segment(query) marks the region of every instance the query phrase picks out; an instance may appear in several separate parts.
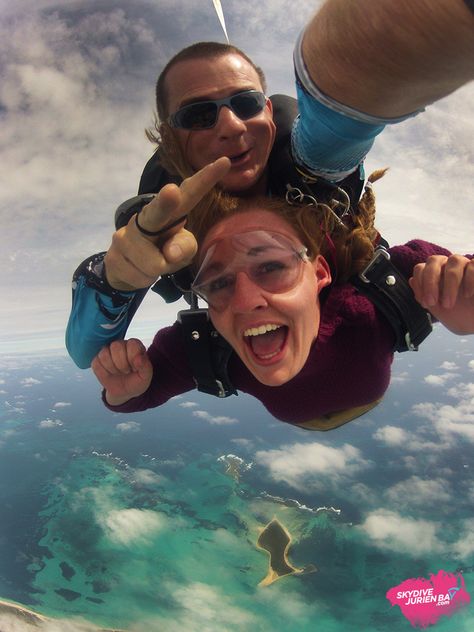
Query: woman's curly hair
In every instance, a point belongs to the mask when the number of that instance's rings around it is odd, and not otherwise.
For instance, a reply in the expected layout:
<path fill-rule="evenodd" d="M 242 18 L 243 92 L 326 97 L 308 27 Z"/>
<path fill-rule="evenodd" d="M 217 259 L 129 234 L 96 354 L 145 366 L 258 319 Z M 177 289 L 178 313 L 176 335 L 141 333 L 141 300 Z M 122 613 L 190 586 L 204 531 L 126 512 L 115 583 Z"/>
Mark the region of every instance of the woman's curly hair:
<path fill-rule="evenodd" d="M 263 210 L 275 213 L 290 224 L 308 250 L 308 255 L 312 260 L 319 254 L 325 257 L 332 270 L 333 282 L 344 283 L 352 276 L 362 271 L 371 260 L 379 235 L 375 227 L 375 197 L 371 184 L 383 176 L 386 169 L 376 170 L 370 177 L 355 212 L 348 214 L 343 221 L 338 218 L 333 209 L 338 206 L 338 202 L 330 203 L 319 203 L 315 205 L 291 204 L 281 198 L 255 197 L 233 197 L 221 191 L 214 191 L 188 215 L 187 228 L 195 235 L 198 244 L 202 244 L 209 230 L 220 221 L 239 213 Z"/>

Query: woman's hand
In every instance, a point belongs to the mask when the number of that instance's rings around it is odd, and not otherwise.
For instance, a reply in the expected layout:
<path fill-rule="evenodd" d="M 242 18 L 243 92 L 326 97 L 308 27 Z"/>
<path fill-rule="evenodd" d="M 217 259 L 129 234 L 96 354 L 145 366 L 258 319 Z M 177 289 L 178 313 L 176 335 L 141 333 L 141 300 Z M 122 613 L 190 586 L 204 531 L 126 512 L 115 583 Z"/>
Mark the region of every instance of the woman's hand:
<path fill-rule="evenodd" d="M 417 301 L 452 332 L 459 334 L 467 334 L 474 333 L 474 261 L 460 255 L 452 255 L 448 257 L 440 255 L 433 255 L 424 263 L 416 265 L 409 282 Z"/>
<path fill-rule="evenodd" d="M 111 405 L 115 406 L 120 405 L 133 398 L 141 395 L 149 388 L 153 374 L 153 367 L 146 353 L 146 349 L 139 339 L 133 339 L 116 341 L 102 349 L 92 361 L 91 367 L 95 375 L 105 390 L 106 401 Z"/>

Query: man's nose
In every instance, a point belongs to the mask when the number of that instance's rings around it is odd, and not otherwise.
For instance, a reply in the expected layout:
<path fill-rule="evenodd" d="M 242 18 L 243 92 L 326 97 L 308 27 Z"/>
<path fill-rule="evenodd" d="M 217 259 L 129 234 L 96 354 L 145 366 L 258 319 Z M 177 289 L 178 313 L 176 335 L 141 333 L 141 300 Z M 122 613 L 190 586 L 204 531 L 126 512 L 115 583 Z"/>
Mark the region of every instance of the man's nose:
<path fill-rule="evenodd" d="M 246 127 L 245 122 L 240 119 L 231 109 L 230 107 L 222 106 L 219 111 L 216 126 L 217 133 L 222 137 L 225 138 L 232 136 L 239 135 L 246 131 Z"/>
<path fill-rule="evenodd" d="M 236 276 L 233 295 L 230 300 L 230 307 L 236 312 L 249 312 L 267 306 L 267 301 L 261 288 L 249 278 L 245 271 L 238 271 Z"/>

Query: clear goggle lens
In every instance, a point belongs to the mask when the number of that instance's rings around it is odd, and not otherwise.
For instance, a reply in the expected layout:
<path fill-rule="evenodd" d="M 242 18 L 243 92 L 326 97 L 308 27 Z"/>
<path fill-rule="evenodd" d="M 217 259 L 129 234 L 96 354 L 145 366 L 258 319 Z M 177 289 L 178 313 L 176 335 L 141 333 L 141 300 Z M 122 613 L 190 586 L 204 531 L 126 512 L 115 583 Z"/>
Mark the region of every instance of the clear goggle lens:
<path fill-rule="evenodd" d="M 217 311 L 223 311 L 229 303 L 234 293 L 238 272 L 244 272 L 251 281 L 265 291 L 278 294 L 289 291 L 299 282 L 304 262 L 308 260 L 305 247 L 295 243 L 289 238 L 282 234 L 259 230 L 235 235 L 212 244 L 208 250 L 192 285 L 193 291 Z"/>

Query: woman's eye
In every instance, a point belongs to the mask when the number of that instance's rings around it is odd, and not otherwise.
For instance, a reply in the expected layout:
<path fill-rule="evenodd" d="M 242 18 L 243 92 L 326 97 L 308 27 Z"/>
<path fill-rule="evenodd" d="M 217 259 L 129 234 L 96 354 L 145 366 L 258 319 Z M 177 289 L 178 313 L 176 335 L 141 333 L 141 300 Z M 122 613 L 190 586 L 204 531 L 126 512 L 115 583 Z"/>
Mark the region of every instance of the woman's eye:
<path fill-rule="evenodd" d="M 223 276 L 219 277 L 208 283 L 207 287 L 207 291 L 209 294 L 218 292 L 226 289 L 232 286 L 234 282 L 234 279 L 232 275 Z"/>
<path fill-rule="evenodd" d="M 288 266 L 282 261 L 275 260 L 273 261 L 268 261 L 263 263 L 258 266 L 257 273 L 258 276 L 262 276 L 286 270 Z"/>

